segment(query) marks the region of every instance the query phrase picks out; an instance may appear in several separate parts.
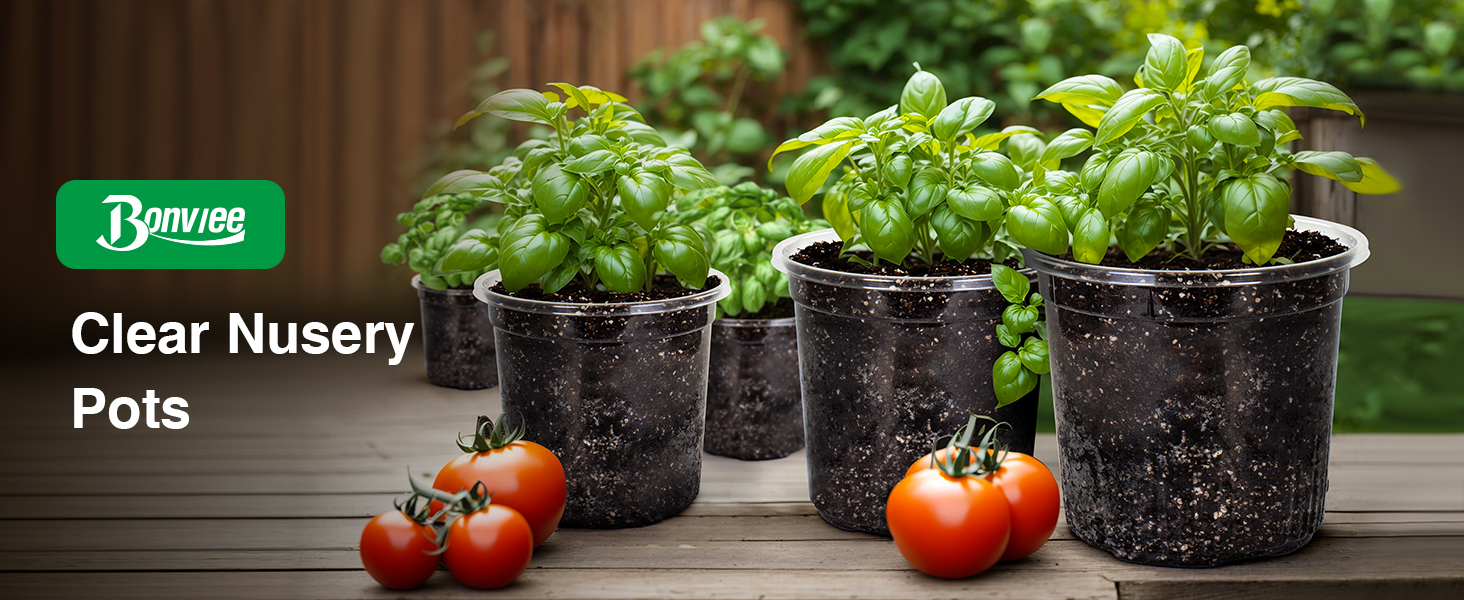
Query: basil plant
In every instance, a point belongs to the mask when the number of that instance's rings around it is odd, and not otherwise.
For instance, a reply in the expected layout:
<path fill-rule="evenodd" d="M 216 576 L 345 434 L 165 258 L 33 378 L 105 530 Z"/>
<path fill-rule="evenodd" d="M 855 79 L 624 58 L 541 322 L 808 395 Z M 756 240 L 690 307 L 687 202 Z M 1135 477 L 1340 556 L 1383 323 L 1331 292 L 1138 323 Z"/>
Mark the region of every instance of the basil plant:
<path fill-rule="evenodd" d="M 1070 232 L 1072 256 L 1079 262 L 1098 264 L 1114 240 L 1130 261 L 1137 261 L 1165 242 L 1177 254 L 1198 261 L 1207 250 L 1229 239 L 1244 252 L 1244 262 L 1261 265 L 1288 260 L 1274 256 L 1290 223 L 1288 169 L 1330 178 L 1361 194 L 1388 194 L 1399 186 L 1374 160 L 1334 151 L 1289 152 L 1285 143 L 1302 138 L 1284 107 L 1316 107 L 1364 117 L 1352 99 L 1330 84 L 1296 77 L 1274 77 L 1248 83 L 1249 48 L 1235 45 L 1216 57 L 1201 78 L 1203 48 L 1186 49 L 1180 41 L 1168 35 L 1149 34 L 1151 47 L 1135 78 L 1138 87 L 1125 92 L 1115 80 L 1097 74 L 1063 79 L 1035 97 L 1060 104 L 1095 130 L 1072 129 L 1056 137 L 1047 147 L 1063 146 L 1063 153 L 1092 150 L 1079 173 L 1048 169 L 1039 161 L 1032 170 L 1034 211 L 1018 217 L 1015 207 L 1007 224 L 1015 241 L 1048 254 L 1063 253 Z"/>
<path fill-rule="evenodd" d="M 791 236 L 828 228 L 829 224 L 822 219 L 808 219 L 797 202 L 751 182 L 745 182 L 733 187 L 718 187 L 691 192 L 677 200 L 675 220 L 697 228 L 711 244 L 709 256 L 712 266 L 730 278 L 731 294 L 718 302 L 719 317 L 756 313 L 766 306 L 790 295 L 788 277 L 771 266 L 772 250 L 776 244 Z"/>
<path fill-rule="evenodd" d="M 467 219 L 484 207 L 485 202 L 472 194 L 444 194 L 433 192 L 414 205 L 413 210 L 397 215 L 397 221 L 409 229 L 393 243 L 386 245 L 381 252 L 381 260 L 387 264 L 400 265 L 404 263 L 419 274 L 421 284 L 435 290 L 470 287 L 478 275 L 496 267 L 496 256 L 481 263 L 477 269 L 462 271 L 444 272 L 440 267 L 442 257 L 459 241 L 480 238 L 488 235 L 482 229 L 474 228 L 464 229 Z M 487 215 L 481 221 L 491 221 L 495 215 Z"/>
<path fill-rule="evenodd" d="M 513 155 L 489 172 L 459 171 L 443 176 L 427 193 L 465 193 L 505 205 L 505 213 L 493 233 L 466 237 L 448 250 L 439 265 L 446 272 L 470 272 L 496 261 L 504 287 L 512 293 L 536 281 L 545 293 L 555 293 L 578 277 L 586 288 L 628 293 L 651 289 L 655 276 L 664 268 L 693 290 L 704 286 L 710 270 L 704 238 L 691 226 L 674 222 L 666 210 L 677 192 L 716 186 L 716 179 L 683 148 L 669 146 L 621 96 L 591 87 L 555 83 L 559 93 L 514 88 L 493 95 L 458 120 L 458 126 L 484 114 L 547 126 L 552 131 L 546 139 L 531 139 L 518 146 Z"/>
<path fill-rule="evenodd" d="M 841 116 L 779 146 L 774 154 L 813 147 L 793 162 L 785 182 L 791 197 L 801 203 L 808 201 L 841 165 L 848 167 L 823 196 L 822 212 L 848 247 L 863 242 L 878 259 L 907 266 L 917 259 L 931 265 L 943 259 L 961 261 L 982 253 L 1002 261 L 1017 252 L 1007 235 L 1008 212 L 1018 210 L 1033 187 L 1029 177 L 1006 155 L 996 152 L 1005 140 L 1019 136 L 1036 140 L 1040 132 L 1022 125 L 977 137 L 972 132 L 992 114 L 996 105 L 983 97 L 965 97 L 949 103 L 940 79 L 916 65 L 917 71 L 906 83 L 899 104 L 862 119 Z"/>

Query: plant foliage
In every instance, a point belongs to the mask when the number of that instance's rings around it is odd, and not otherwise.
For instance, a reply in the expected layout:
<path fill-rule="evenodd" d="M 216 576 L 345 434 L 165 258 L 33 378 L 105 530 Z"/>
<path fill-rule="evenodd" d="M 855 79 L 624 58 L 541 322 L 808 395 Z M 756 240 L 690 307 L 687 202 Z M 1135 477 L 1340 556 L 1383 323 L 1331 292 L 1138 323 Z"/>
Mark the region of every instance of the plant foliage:
<path fill-rule="evenodd" d="M 556 292 L 578 277 L 589 290 L 602 285 L 611 292 L 628 293 L 650 288 L 663 267 L 691 289 L 703 287 L 710 266 L 702 237 L 693 227 L 673 222 L 665 211 L 677 192 L 715 186 L 715 178 L 684 148 L 667 146 L 664 139 L 621 96 L 592 87 L 556 83 L 557 93 L 514 88 L 493 95 L 458 120 L 459 126 L 485 114 L 547 126 L 552 132 L 544 139 L 531 139 L 518 146 L 512 157 L 487 172 L 464 170 L 445 175 L 425 194 L 462 193 L 505 205 L 505 214 L 492 234 L 459 242 L 449 249 L 437 266 L 445 272 L 473 272 L 483 268 L 495 258 L 506 290 L 516 291 L 536 281 L 546 293 Z"/>
<path fill-rule="evenodd" d="M 730 278 L 731 294 L 719 302 L 719 315 L 732 317 L 756 313 L 781 298 L 789 297 L 788 276 L 773 268 L 771 261 L 773 247 L 788 237 L 830 227 L 824 220 L 807 218 L 797 202 L 749 182 L 745 182 L 734 187 L 719 187 L 695 191 L 682 196 L 676 203 L 676 221 L 701 230 L 710 247 L 709 256 L 712 266 Z"/>
<path fill-rule="evenodd" d="M 730 185 L 753 174 L 760 157 L 770 148 L 774 140 L 762 124 L 772 117 L 772 105 L 756 101 L 751 88 L 765 88 L 780 76 L 784 67 L 784 53 L 772 38 L 758 33 L 763 24 L 758 20 L 747 22 L 731 17 L 723 17 L 702 23 L 700 40 L 691 42 L 669 54 L 657 50 L 642 59 L 630 70 L 629 75 L 645 93 L 639 108 L 651 122 L 671 136 L 671 141 L 689 148 L 707 164 L 720 164 L 713 171 L 722 183 Z"/>

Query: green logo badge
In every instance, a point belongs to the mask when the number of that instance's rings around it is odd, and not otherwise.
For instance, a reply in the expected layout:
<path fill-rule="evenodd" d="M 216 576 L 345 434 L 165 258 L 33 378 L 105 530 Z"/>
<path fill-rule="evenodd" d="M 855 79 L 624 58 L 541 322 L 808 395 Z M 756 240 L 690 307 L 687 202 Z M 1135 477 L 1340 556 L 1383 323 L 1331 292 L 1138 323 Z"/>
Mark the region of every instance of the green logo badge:
<path fill-rule="evenodd" d="M 57 193 L 56 252 L 61 262 L 71 269 L 269 269 L 281 262 L 285 248 L 285 204 L 282 189 L 270 180 L 74 180 L 63 185 Z"/>

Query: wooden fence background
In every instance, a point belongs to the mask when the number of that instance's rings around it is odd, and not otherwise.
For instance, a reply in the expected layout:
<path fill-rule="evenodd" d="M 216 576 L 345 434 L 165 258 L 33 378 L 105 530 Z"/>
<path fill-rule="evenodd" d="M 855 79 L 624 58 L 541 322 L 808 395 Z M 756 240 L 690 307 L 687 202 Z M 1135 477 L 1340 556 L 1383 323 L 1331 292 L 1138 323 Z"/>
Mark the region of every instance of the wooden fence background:
<path fill-rule="evenodd" d="M 556 80 L 630 91 L 624 73 L 638 58 L 658 47 L 673 48 L 697 37 L 702 21 L 724 14 L 763 19 L 790 59 L 781 90 L 796 90 L 820 68 L 817 54 L 801 40 L 791 0 L 9 0 L 0 4 L 0 124 L 6 203 L 17 216 L 10 236 L 22 259 L 8 272 L 12 282 L 39 282 L 52 293 L 6 294 L 7 315 L 31 314 L 8 322 L 8 335 L 68 339 L 60 328 L 84 310 L 128 311 L 127 317 L 180 319 L 229 309 L 334 316 L 391 314 L 404 320 L 416 309 L 406 270 L 380 264 L 379 249 L 399 233 L 392 216 L 410 206 L 414 163 L 430 132 L 477 103 L 467 92 L 467 73 L 480 59 L 473 40 L 482 29 L 496 29 L 495 52 L 511 61 L 501 87 L 539 87 Z M 71 179 L 270 179 L 281 185 L 287 198 L 288 246 L 283 264 L 269 271 L 70 271 L 55 258 L 53 220 L 55 191 Z"/>

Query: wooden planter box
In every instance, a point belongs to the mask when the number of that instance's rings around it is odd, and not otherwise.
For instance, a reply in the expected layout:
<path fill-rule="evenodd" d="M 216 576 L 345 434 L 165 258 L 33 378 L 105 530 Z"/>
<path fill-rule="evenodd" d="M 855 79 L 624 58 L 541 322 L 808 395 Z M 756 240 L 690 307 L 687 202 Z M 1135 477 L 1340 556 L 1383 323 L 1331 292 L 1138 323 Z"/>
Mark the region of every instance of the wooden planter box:
<path fill-rule="evenodd" d="M 1351 292 L 1369 295 L 1406 296 L 1464 299 L 1464 236 L 1458 232 L 1464 221 L 1464 189 L 1460 183 L 1464 170 L 1464 95 L 1400 92 L 1363 91 L 1350 94 L 1367 116 L 1365 128 L 1359 128 L 1357 118 L 1339 112 L 1310 109 L 1297 110 L 1292 115 L 1305 139 L 1297 142 L 1296 150 L 1339 150 L 1376 159 L 1400 181 L 1404 189 L 1395 195 L 1362 198 L 1336 181 L 1304 175 L 1294 177 L 1293 213 L 1323 218 L 1355 227 L 1368 236 L 1373 256 L 1352 273 Z"/>

